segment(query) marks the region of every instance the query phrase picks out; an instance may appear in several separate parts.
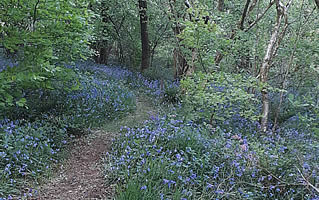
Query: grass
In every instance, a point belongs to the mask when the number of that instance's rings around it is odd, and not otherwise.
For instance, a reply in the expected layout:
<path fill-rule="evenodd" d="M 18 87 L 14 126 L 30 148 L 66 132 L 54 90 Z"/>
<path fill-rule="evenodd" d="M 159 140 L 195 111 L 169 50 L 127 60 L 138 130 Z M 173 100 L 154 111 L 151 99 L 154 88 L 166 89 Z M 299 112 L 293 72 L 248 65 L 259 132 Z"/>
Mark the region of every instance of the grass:
<path fill-rule="evenodd" d="M 106 123 L 100 127 L 102 129 L 109 132 L 119 132 L 120 129 L 125 126 L 128 127 L 132 127 L 142 125 L 142 123 L 150 118 L 150 116 L 154 116 L 158 114 L 158 107 L 156 108 L 152 99 L 143 94 L 138 94 L 136 98 L 136 108 L 133 112 L 129 113 L 128 113 L 120 119 L 115 120 L 110 123 Z"/>

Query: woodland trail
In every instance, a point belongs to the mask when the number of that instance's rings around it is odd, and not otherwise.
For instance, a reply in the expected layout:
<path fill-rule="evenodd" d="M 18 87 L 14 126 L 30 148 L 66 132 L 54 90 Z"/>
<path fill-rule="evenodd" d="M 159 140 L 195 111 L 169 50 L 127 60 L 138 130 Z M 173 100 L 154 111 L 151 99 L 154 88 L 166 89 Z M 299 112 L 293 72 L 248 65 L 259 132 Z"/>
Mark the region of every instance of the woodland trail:
<path fill-rule="evenodd" d="M 103 158 L 107 152 L 111 151 L 112 138 L 115 138 L 121 126 L 133 126 L 146 120 L 152 115 L 156 115 L 157 112 L 154 106 L 143 96 L 138 96 L 136 100 L 136 110 L 120 120 L 110 122 L 110 124 L 107 124 L 99 130 L 93 131 L 93 133 L 73 140 L 72 144 L 68 146 L 69 151 L 67 159 L 62 163 L 57 171 L 52 178 L 39 188 L 37 199 L 46 200 L 57 199 L 70 200 L 93 199 L 113 199 L 115 192 L 115 185 L 106 185 L 103 169 Z"/>

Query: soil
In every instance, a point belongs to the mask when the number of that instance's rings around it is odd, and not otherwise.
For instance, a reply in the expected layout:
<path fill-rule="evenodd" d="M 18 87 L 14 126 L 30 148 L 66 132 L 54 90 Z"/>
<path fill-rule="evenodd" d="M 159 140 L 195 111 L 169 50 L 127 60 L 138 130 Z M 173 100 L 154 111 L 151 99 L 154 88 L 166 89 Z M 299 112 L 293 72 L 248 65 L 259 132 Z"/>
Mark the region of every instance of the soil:
<path fill-rule="evenodd" d="M 105 185 L 105 181 L 102 169 L 102 159 L 106 152 L 110 151 L 111 145 L 111 140 L 115 137 L 111 134 L 101 131 L 96 131 L 94 134 L 74 140 L 73 144 L 71 146 L 71 151 L 69 157 L 60 168 L 57 174 L 48 182 L 40 188 L 38 199 L 48 200 L 53 199 L 77 200 L 84 199 L 113 199 L 114 193 L 114 187 L 111 185 Z"/>
<path fill-rule="evenodd" d="M 115 185 L 107 185 L 103 170 L 103 157 L 105 157 L 106 153 L 111 151 L 112 140 L 116 137 L 118 131 L 121 126 L 132 126 L 141 123 L 152 115 L 156 114 L 155 110 L 146 97 L 137 97 L 137 107 L 135 112 L 128 115 L 123 119 L 114 121 L 99 130 L 93 131 L 93 134 L 74 139 L 68 148 L 69 150 L 67 159 L 60 166 L 57 171 L 50 180 L 42 180 L 46 183 L 38 188 L 38 196 L 31 199 L 50 200 L 71 200 L 94 199 L 114 199 L 115 193 Z"/>

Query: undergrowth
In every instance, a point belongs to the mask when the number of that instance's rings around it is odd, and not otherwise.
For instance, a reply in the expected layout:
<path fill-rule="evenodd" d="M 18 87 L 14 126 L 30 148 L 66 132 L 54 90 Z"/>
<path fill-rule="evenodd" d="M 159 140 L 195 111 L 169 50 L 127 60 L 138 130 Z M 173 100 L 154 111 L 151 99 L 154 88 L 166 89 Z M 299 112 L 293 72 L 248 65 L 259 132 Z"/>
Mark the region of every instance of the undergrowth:
<path fill-rule="evenodd" d="M 29 189 L 30 185 L 38 180 L 49 172 L 52 165 L 60 160 L 62 155 L 64 145 L 70 140 L 70 136 L 80 136 L 85 133 L 91 128 L 98 127 L 109 121 L 118 119 L 127 113 L 135 110 L 135 95 L 125 86 L 118 79 L 106 76 L 96 75 L 82 68 L 78 65 L 70 67 L 77 72 L 77 77 L 72 84 L 73 86 L 75 81 L 75 89 L 71 90 L 65 89 L 65 85 L 57 85 L 55 90 L 50 90 L 38 89 L 34 90 L 26 89 L 23 93 L 28 100 L 25 107 L 12 107 L 1 110 L 0 117 L 0 197 L 9 199 L 18 197 L 27 198 L 36 194 L 35 190 Z"/>
<path fill-rule="evenodd" d="M 117 199 L 226 199 L 319 199 L 316 189 L 311 187 L 309 183 L 316 185 L 319 180 L 318 161 L 317 156 L 319 143 L 312 139 L 311 135 L 304 134 L 292 129 L 282 130 L 278 132 L 270 132 L 265 135 L 252 134 L 244 128 L 233 133 L 229 126 L 213 128 L 204 125 L 196 124 L 183 119 L 183 116 L 174 115 L 151 119 L 142 126 L 134 128 L 123 128 L 121 136 L 114 141 L 113 150 L 106 158 L 105 167 L 109 182 L 118 184 L 118 192 Z M 243 123 L 253 131 L 253 124 Z"/>

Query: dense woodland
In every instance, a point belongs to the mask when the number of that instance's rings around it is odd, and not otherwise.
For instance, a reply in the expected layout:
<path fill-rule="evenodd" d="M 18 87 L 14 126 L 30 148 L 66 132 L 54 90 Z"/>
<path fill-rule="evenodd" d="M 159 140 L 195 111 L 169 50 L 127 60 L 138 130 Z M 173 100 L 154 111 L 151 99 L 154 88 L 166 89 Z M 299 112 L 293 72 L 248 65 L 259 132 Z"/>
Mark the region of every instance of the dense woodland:
<path fill-rule="evenodd" d="M 113 199 L 184 199 L 319 199 L 319 0 L 132 0 L 1 0 L 0 5 L 0 199 L 37 199 L 38 189 L 62 161 L 68 157 L 66 149 L 75 138 L 94 134 L 94 130 L 110 131 L 106 125 L 125 120 L 123 125 L 112 130 L 115 135 L 111 150 L 103 158 L 105 185 L 114 185 Z M 141 99 L 152 105 L 156 113 L 142 122 L 134 124 L 125 123 L 126 118 L 140 112 Z"/>

